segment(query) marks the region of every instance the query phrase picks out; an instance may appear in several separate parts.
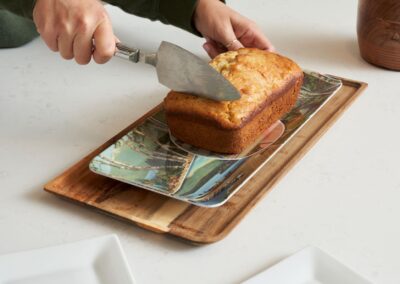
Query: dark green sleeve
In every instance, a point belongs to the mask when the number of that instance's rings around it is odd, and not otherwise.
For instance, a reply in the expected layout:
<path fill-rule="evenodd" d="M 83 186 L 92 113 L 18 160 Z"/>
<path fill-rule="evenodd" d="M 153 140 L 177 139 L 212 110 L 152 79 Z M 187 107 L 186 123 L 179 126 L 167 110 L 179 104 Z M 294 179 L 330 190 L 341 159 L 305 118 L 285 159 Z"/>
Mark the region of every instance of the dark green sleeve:
<path fill-rule="evenodd" d="M 166 24 L 170 24 L 200 36 L 200 34 L 193 25 L 192 18 L 198 0 L 106 0 L 106 2 L 119 7 L 126 12 L 153 20 L 158 20 Z M 34 24 L 31 20 L 35 0 L 0 0 L 0 29 L 0 46 L 5 47 L 11 47 L 17 45 L 21 45 L 30 40 L 37 35 Z M 14 36 L 15 38 L 22 37 L 15 42 L 11 44 L 4 39 Z M 30 19 L 28 20 L 22 19 L 21 16 Z"/>
<path fill-rule="evenodd" d="M 36 28 L 32 20 L 32 13 L 34 0 L 0 0 L 0 48 L 9 48 L 21 46 L 30 41 L 39 35 L 36 31 Z"/>
<path fill-rule="evenodd" d="M 32 19 L 32 13 L 35 1 L 36 0 L 0 0 L 0 9 L 4 9 L 9 11 L 20 16 L 22 16 L 26 18 Z"/>
<path fill-rule="evenodd" d="M 106 2 L 119 7 L 128 13 L 147 18 L 151 20 L 158 20 L 166 24 L 170 24 L 178 27 L 195 34 L 199 35 L 192 23 L 192 17 L 196 6 L 197 0 L 104 0 Z M 0 0 L 0 9 L 5 9 L 15 14 L 32 19 L 32 13 L 35 0 Z"/>
<path fill-rule="evenodd" d="M 200 35 L 193 25 L 192 18 L 198 0 L 106 0 L 106 2 L 119 7 L 126 12 L 150 19 L 151 20 L 158 20 L 166 24 L 170 24 L 195 34 Z"/>

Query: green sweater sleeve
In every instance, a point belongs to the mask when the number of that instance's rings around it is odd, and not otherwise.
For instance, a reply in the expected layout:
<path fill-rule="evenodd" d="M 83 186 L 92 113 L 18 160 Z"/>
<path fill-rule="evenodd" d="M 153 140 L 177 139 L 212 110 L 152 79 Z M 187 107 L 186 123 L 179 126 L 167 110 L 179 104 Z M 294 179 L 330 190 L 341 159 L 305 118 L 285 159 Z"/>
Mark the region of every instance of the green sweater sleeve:
<path fill-rule="evenodd" d="M 32 20 L 33 0 L 0 0 L 0 48 L 9 48 L 21 46 L 29 42 L 33 39 L 39 35 L 36 31 L 36 28 Z"/>
<path fill-rule="evenodd" d="M 192 23 L 192 17 L 198 0 L 106 0 L 106 2 L 119 7 L 123 10 L 129 13 L 152 20 L 158 20 L 166 24 L 170 24 L 180 28 L 197 35 L 200 35 Z"/>
<path fill-rule="evenodd" d="M 27 18 L 32 19 L 32 13 L 35 1 L 36 0 L 0 0 L 0 9 L 8 10 L 8 11 L 18 15 Z"/>
<path fill-rule="evenodd" d="M 197 0 L 104 0 L 109 4 L 117 6 L 128 13 L 147 18 L 154 21 L 158 20 L 166 24 L 170 24 L 185 30 L 199 36 L 201 36 L 194 26 L 192 21 L 192 17 L 197 5 Z M 34 6 L 35 0 L 0 0 L 0 47 L 12 47 L 21 45 L 29 41 L 37 35 L 35 27 L 32 21 L 32 13 Z"/>
<path fill-rule="evenodd" d="M 147 18 L 151 20 L 158 20 L 166 24 L 170 24 L 178 27 L 195 34 L 200 35 L 192 23 L 192 16 L 196 7 L 197 0 L 106 0 L 105 2 L 119 7 L 128 13 Z M 0 0 L 0 9 L 5 9 L 15 14 L 32 19 L 32 13 L 35 0 Z"/>

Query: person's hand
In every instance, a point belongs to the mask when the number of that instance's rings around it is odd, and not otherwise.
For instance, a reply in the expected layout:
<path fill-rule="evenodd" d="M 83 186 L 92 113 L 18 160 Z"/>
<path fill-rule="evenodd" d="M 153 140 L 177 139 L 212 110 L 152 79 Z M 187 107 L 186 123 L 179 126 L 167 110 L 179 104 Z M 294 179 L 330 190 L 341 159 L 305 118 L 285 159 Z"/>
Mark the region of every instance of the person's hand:
<path fill-rule="evenodd" d="M 272 45 L 255 23 L 236 12 L 218 0 L 199 0 L 193 16 L 194 25 L 207 41 L 203 46 L 203 47 L 212 59 L 219 54 L 228 50 L 235 50 L 242 47 L 253 47 L 265 50 L 274 51 L 274 49 Z"/>
<path fill-rule="evenodd" d="M 103 6 L 100 1 L 96 0 L 37 0 L 33 12 L 33 18 L 38 31 L 43 39 L 50 49 L 56 52 L 59 51 L 62 57 L 66 59 L 70 59 L 75 58 L 76 62 L 80 64 L 86 64 L 90 62 L 92 56 L 97 63 L 105 63 L 112 57 L 115 51 L 116 38 L 114 36 L 110 20 Z M 95 43 L 95 49 L 93 45 L 93 39 Z"/>

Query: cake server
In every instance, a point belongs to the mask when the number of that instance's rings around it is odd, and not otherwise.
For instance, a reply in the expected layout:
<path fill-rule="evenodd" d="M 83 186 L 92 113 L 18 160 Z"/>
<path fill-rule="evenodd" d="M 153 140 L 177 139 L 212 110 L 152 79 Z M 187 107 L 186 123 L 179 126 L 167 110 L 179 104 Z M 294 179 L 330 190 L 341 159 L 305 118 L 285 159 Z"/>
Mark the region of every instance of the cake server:
<path fill-rule="evenodd" d="M 120 43 L 116 43 L 116 50 L 115 55 L 128 60 L 134 63 L 144 63 L 152 65 L 156 68 L 158 79 L 160 83 L 175 91 L 188 93 L 214 100 L 221 101 L 230 101 L 240 99 L 240 92 L 226 79 L 206 62 L 190 52 L 180 47 L 169 42 L 163 41 L 159 47 L 157 52 L 153 53 L 147 53 L 143 52 L 139 49 L 126 46 Z"/>

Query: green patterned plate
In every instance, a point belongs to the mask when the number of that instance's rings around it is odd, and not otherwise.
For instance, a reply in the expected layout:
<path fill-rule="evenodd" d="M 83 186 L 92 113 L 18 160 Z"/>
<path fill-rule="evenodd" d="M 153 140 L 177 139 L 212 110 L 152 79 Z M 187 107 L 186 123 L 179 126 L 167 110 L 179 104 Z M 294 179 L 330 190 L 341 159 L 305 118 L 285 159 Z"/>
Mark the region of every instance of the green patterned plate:
<path fill-rule="evenodd" d="M 305 77 L 299 98 L 294 108 L 285 116 L 281 120 L 282 125 L 277 128 L 263 138 L 260 142 L 270 141 L 262 147 L 257 143 L 248 153 L 238 157 L 226 157 L 217 155 L 197 149 L 189 148 L 181 143 L 172 141 L 165 121 L 164 112 L 161 111 L 150 117 L 93 159 L 90 164 L 90 168 L 93 172 L 124 182 L 200 206 L 213 207 L 222 205 L 276 153 L 321 107 L 342 85 L 340 80 L 312 72 L 305 72 Z"/>

